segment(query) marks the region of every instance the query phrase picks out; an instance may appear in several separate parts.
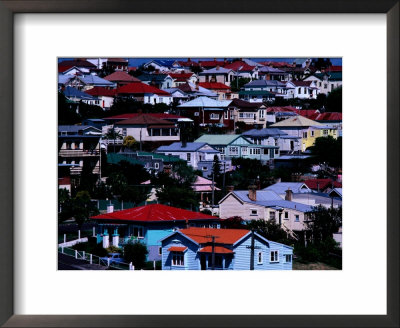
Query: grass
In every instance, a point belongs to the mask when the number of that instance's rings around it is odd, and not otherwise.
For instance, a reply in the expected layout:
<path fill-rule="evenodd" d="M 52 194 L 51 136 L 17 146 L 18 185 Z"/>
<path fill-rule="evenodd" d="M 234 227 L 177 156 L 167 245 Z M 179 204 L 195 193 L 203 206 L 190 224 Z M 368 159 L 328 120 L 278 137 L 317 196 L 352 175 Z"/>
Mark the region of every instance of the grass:
<path fill-rule="evenodd" d="M 293 270 L 341 270 L 339 269 L 324 263 L 320 262 L 315 262 L 305 263 L 294 260 L 293 265 Z"/>

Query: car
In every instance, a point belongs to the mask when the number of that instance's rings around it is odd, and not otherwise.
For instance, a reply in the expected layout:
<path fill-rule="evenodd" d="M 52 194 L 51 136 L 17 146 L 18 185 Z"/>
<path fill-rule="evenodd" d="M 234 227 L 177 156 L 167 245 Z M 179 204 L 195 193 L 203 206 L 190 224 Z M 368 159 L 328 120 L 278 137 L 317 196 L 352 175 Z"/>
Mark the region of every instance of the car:
<path fill-rule="evenodd" d="M 109 253 L 108 256 L 100 258 L 105 262 L 108 262 L 108 258 L 110 260 L 108 264 L 119 263 L 123 262 L 123 259 L 122 254 L 118 253 Z"/>

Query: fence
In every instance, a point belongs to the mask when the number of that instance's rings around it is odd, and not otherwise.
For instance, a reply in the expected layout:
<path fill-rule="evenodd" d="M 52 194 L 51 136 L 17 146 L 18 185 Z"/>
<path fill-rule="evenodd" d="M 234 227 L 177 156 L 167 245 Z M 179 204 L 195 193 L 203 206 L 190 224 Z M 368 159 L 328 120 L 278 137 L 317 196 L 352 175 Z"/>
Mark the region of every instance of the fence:
<path fill-rule="evenodd" d="M 98 256 L 82 251 L 75 250 L 67 247 L 59 246 L 58 252 L 66 255 L 74 257 L 75 259 L 87 261 L 90 264 L 98 265 L 120 270 L 134 270 L 134 266 L 130 262 L 129 264 L 121 262 L 116 262 L 107 258 L 102 258 Z"/>

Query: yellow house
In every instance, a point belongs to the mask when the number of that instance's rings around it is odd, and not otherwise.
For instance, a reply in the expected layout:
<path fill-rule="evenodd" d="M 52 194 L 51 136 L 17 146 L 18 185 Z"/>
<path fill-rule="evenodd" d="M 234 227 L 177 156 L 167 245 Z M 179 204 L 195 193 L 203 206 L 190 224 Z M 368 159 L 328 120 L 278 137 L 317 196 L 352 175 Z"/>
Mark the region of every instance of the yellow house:
<path fill-rule="evenodd" d="M 292 136 L 301 137 L 302 151 L 304 151 L 309 147 L 314 145 L 316 138 L 320 137 L 324 137 L 331 136 L 337 140 L 338 134 L 337 128 L 330 126 L 325 125 L 302 116 L 298 115 L 276 123 L 271 125 L 270 127 L 277 128 Z"/>

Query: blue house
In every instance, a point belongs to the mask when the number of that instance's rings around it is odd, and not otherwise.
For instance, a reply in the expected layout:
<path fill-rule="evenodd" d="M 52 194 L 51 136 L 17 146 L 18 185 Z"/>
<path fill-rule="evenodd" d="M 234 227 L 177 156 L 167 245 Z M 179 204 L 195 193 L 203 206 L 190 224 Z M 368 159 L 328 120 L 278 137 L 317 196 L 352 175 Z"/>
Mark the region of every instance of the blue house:
<path fill-rule="evenodd" d="M 156 261 L 161 259 L 161 239 L 169 235 L 178 229 L 190 226 L 201 227 L 210 227 L 219 228 L 220 218 L 201 213 L 159 204 L 147 205 L 114 212 L 101 214 L 90 218 L 97 221 L 99 234 L 98 242 L 102 241 L 102 235 L 106 234 L 106 230 L 111 231 L 116 229 L 119 236 L 118 245 L 113 246 L 122 246 L 130 241 L 141 242 L 145 244 L 149 252 L 148 257 L 148 261 Z"/>
<path fill-rule="evenodd" d="M 204 142 L 212 146 L 217 149 L 222 153 L 224 158 L 229 159 L 236 157 L 255 159 L 265 162 L 269 161 L 280 156 L 279 146 L 271 145 L 262 145 L 253 143 L 248 139 L 240 135 L 220 135 L 204 134 L 199 138 L 194 141 L 199 143 Z"/>
<path fill-rule="evenodd" d="M 191 227 L 186 229 L 180 229 L 161 240 L 162 246 L 162 270 L 291 270 L 292 266 L 293 248 L 289 246 L 268 240 L 256 233 L 243 229 L 229 229 L 195 228 Z"/>

